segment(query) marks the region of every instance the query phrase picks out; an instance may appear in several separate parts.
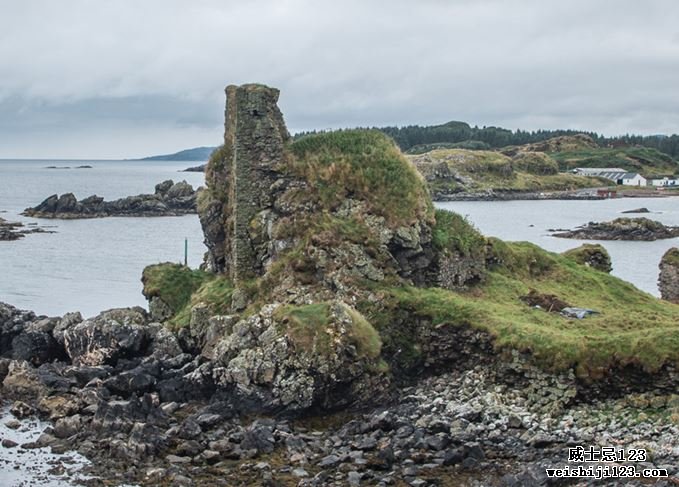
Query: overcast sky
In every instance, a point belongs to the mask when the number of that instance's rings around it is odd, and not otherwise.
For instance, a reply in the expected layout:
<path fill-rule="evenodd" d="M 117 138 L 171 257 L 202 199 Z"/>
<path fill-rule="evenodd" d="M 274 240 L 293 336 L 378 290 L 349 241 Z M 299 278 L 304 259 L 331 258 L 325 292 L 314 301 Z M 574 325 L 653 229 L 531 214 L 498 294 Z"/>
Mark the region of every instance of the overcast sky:
<path fill-rule="evenodd" d="M 356 126 L 430 124 L 459 120 L 480 125 L 496 125 L 514 129 L 567 128 L 595 130 L 609 135 L 627 133 L 679 133 L 679 0 L 567 0 L 420 0 L 416 1 L 226 0 L 0 0 L 0 158 L 128 158 L 175 151 L 202 145 L 219 145 L 223 133 L 224 85 L 259 81 L 281 89 L 280 104 L 290 131 Z"/>

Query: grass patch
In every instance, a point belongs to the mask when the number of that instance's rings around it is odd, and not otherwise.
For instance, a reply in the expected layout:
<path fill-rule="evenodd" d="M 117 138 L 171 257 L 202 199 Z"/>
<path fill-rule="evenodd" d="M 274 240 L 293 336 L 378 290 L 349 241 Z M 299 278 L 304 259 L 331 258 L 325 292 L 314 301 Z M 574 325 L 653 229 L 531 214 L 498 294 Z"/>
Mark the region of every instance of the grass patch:
<path fill-rule="evenodd" d="M 412 224 L 419 220 L 432 221 L 433 208 L 425 182 L 412 164 L 405 158 L 392 140 L 377 130 L 345 130 L 306 136 L 293 142 L 290 147 L 293 156 L 290 164 L 293 171 L 306 179 L 316 193 L 316 198 L 325 209 L 333 210 L 349 197 L 365 201 L 373 212 L 384 217 L 390 226 L 398 226 Z"/>
<path fill-rule="evenodd" d="M 176 313 L 186 306 L 190 299 L 194 291 L 201 287 L 204 282 L 214 278 L 213 274 L 200 270 L 193 270 L 183 265 L 170 263 L 164 263 L 162 264 L 152 265 L 145 268 L 142 275 L 143 291 L 144 296 L 148 298 L 155 297 L 159 297 Z"/>
<path fill-rule="evenodd" d="M 144 269 L 142 277 L 143 286 L 143 293 L 147 298 L 159 297 L 172 309 L 173 315 L 168 321 L 169 325 L 176 328 L 188 325 L 190 318 L 191 308 L 200 303 L 207 305 L 213 314 L 227 314 L 230 310 L 233 287 L 231 282 L 225 278 L 202 270 L 195 270 L 178 264 L 167 263 L 149 266 Z"/>
<path fill-rule="evenodd" d="M 435 214 L 436 222 L 432 230 L 432 243 L 437 250 L 444 252 L 453 252 L 462 254 L 464 256 L 478 256 L 484 253 L 486 240 L 480 232 L 462 216 L 456 213 L 440 209 L 436 209 Z"/>
<path fill-rule="evenodd" d="M 301 306 L 285 305 L 278 308 L 274 316 L 297 349 L 313 351 L 327 356 L 332 350 L 332 337 L 327 331 L 331 316 L 329 303 L 315 303 Z"/>
<path fill-rule="evenodd" d="M 661 301 L 610 275 L 584 267 L 565 257 L 547 252 L 527 243 L 504 243 L 500 251 L 505 257 L 505 266 L 499 266 L 489 273 L 485 283 L 468 292 L 453 292 L 434 288 L 396 287 L 383 290 L 391 309 L 407 309 L 418 316 L 426 318 L 435 326 L 444 323 L 456 326 L 466 325 L 491 333 L 498 349 L 511 348 L 530 352 L 538 364 L 548 370 L 563 370 L 573 366 L 581 376 L 597 378 L 614 365 L 636 364 L 651 372 L 668 363 L 679 364 L 679 306 Z M 575 320 L 527 306 L 520 300 L 532 289 L 562 298 L 575 306 L 596 309 L 600 314 L 581 320 Z"/>
<path fill-rule="evenodd" d="M 213 275 L 212 279 L 206 281 L 191 295 L 190 299 L 183 308 L 178 311 L 169 321 L 170 325 L 175 328 L 179 328 L 188 325 L 191 317 L 191 309 L 198 304 L 206 305 L 213 315 L 227 314 L 231 314 L 231 300 L 234 289 L 234 287 L 231 281 L 222 276 Z"/>

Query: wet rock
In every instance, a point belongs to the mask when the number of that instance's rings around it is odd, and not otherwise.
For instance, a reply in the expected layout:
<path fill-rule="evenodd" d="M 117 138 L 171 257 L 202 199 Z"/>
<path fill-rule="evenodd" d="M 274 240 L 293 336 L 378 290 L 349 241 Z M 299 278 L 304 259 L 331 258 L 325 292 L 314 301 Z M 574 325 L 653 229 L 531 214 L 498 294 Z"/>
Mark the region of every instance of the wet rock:
<path fill-rule="evenodd" d="M 3 439 L 0 443 L 4 448 L 15 448 L 19 444 L 9 439 Z"/>

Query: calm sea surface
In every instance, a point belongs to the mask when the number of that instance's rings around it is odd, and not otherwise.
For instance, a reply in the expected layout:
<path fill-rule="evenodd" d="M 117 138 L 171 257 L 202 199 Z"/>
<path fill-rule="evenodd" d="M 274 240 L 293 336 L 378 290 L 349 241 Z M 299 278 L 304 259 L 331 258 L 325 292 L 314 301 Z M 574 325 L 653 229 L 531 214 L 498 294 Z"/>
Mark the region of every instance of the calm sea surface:
<path fill-rule="evenodd" d="M 141 272 L 146 265 L 168 261 L 179 262 L 183 260 L 185 237 L 189 240 L 189 265 L 194 267 L 200 264 L 205 249 L 197 216 L 142 218 L 116 218 L 69 220 L 42 220 L 19 216 L 20 212 L 27 207 L 36 205 L 49 195 L 73 192 L 78 199 L 94 194 L 110 199 L 143 193 L 154 193 L 154 185 L 166 179 L 185 180 L 196 187 L 204 184 L 204 174 L 177 172 L 197 162 L 83 161 L 0 161 L 0 213 L 6 220 L 54 226 L 55 234 L 33 234 L 12 242 L 0 242 L 0 300 L 41 314 L 56 315 L 77 310 L 87 317 L 109 308 L 147 304 L 141 293 Z M 46 169 L 49 165 L 73 167 L 90 164 L 93 169 Z"/>
<path fill-rule="evenodd" d="M 35 234 L 14 242 L 0 242 L 0 300 L 41 314 L 58 315 L 77 309 L 88 317 L 108 308 L 147 304 L 141 293 L 141 272 L 146 265 L 167 261 L 180 262 L 183 258 L 184 238 L 189 240 L 189 265 L 195 267 L 200 264 L 205 249 L 197 216 L 146 218 L 116 218 L 73 220 L 38 220 L 18 215 L 26 207 L 35 205 L 51 194 L 73 192 L 79 199 L 94 194 L 110 199 L 142 193 L 152 193 L 156 184 L 164 179 L 186 180 L 196 187 L 203 184 L 204 174 L 178 172 L 196 162 L 80 161 L 0 161 L 0 209 L 2 218 L 53 226 L 54 234 Z M 659 199 L 625 199 L 598 201 L 444 202 L 437 206 L 462 213 L 484 233 L 508 240 L 527 240 L 558 253 L 584 242 L 550 237 L 547 230 L 551 228 L 570 228 L 592 221 L 605 221 L 618 217 L 623 210 L 644 206 L 653 212 L 648 217 L 673 225 L 679 225 L 679 198 Z M 647 292 L 657 295 L 658 262 L 668 247 L 679 245 L 679 239 L 651 242 L 602 242 L 612 255 L 615 276 L 628 280 Z M 46 169 L 49 165 L 73 167 L 71 169 Z M 93 169 L 73 169 L 80 165 L 92 165 Z"/>

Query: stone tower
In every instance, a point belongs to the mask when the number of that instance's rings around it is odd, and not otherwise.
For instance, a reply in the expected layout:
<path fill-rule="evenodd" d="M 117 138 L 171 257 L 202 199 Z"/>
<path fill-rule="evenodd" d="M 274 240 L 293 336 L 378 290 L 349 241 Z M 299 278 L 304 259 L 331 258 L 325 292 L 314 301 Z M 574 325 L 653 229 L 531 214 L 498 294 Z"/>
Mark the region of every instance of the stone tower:
<path fill-rule="evenodd" d="M 284 158 L 285 144 L 290 137 L 277 104 L 279 93 L 277 89 L 258 84 L 247 84 L 240 86 L 229 85 L 226 89 L 226 100 L 224 145 L 217 157 L 212 158 L 206 171 L 207 195 L 199 210 L 201 221 L 205 235 L 205 242 L 208 247 L 207 264 L 212 271 L 228 274 L 234 282 L 263 274 L 262 260 L 258 254 L 256 242 L 250 231 L 253 223 L 259 214 L 272 205 L 271 186 L 277 179 L 278 169 Z"/>

